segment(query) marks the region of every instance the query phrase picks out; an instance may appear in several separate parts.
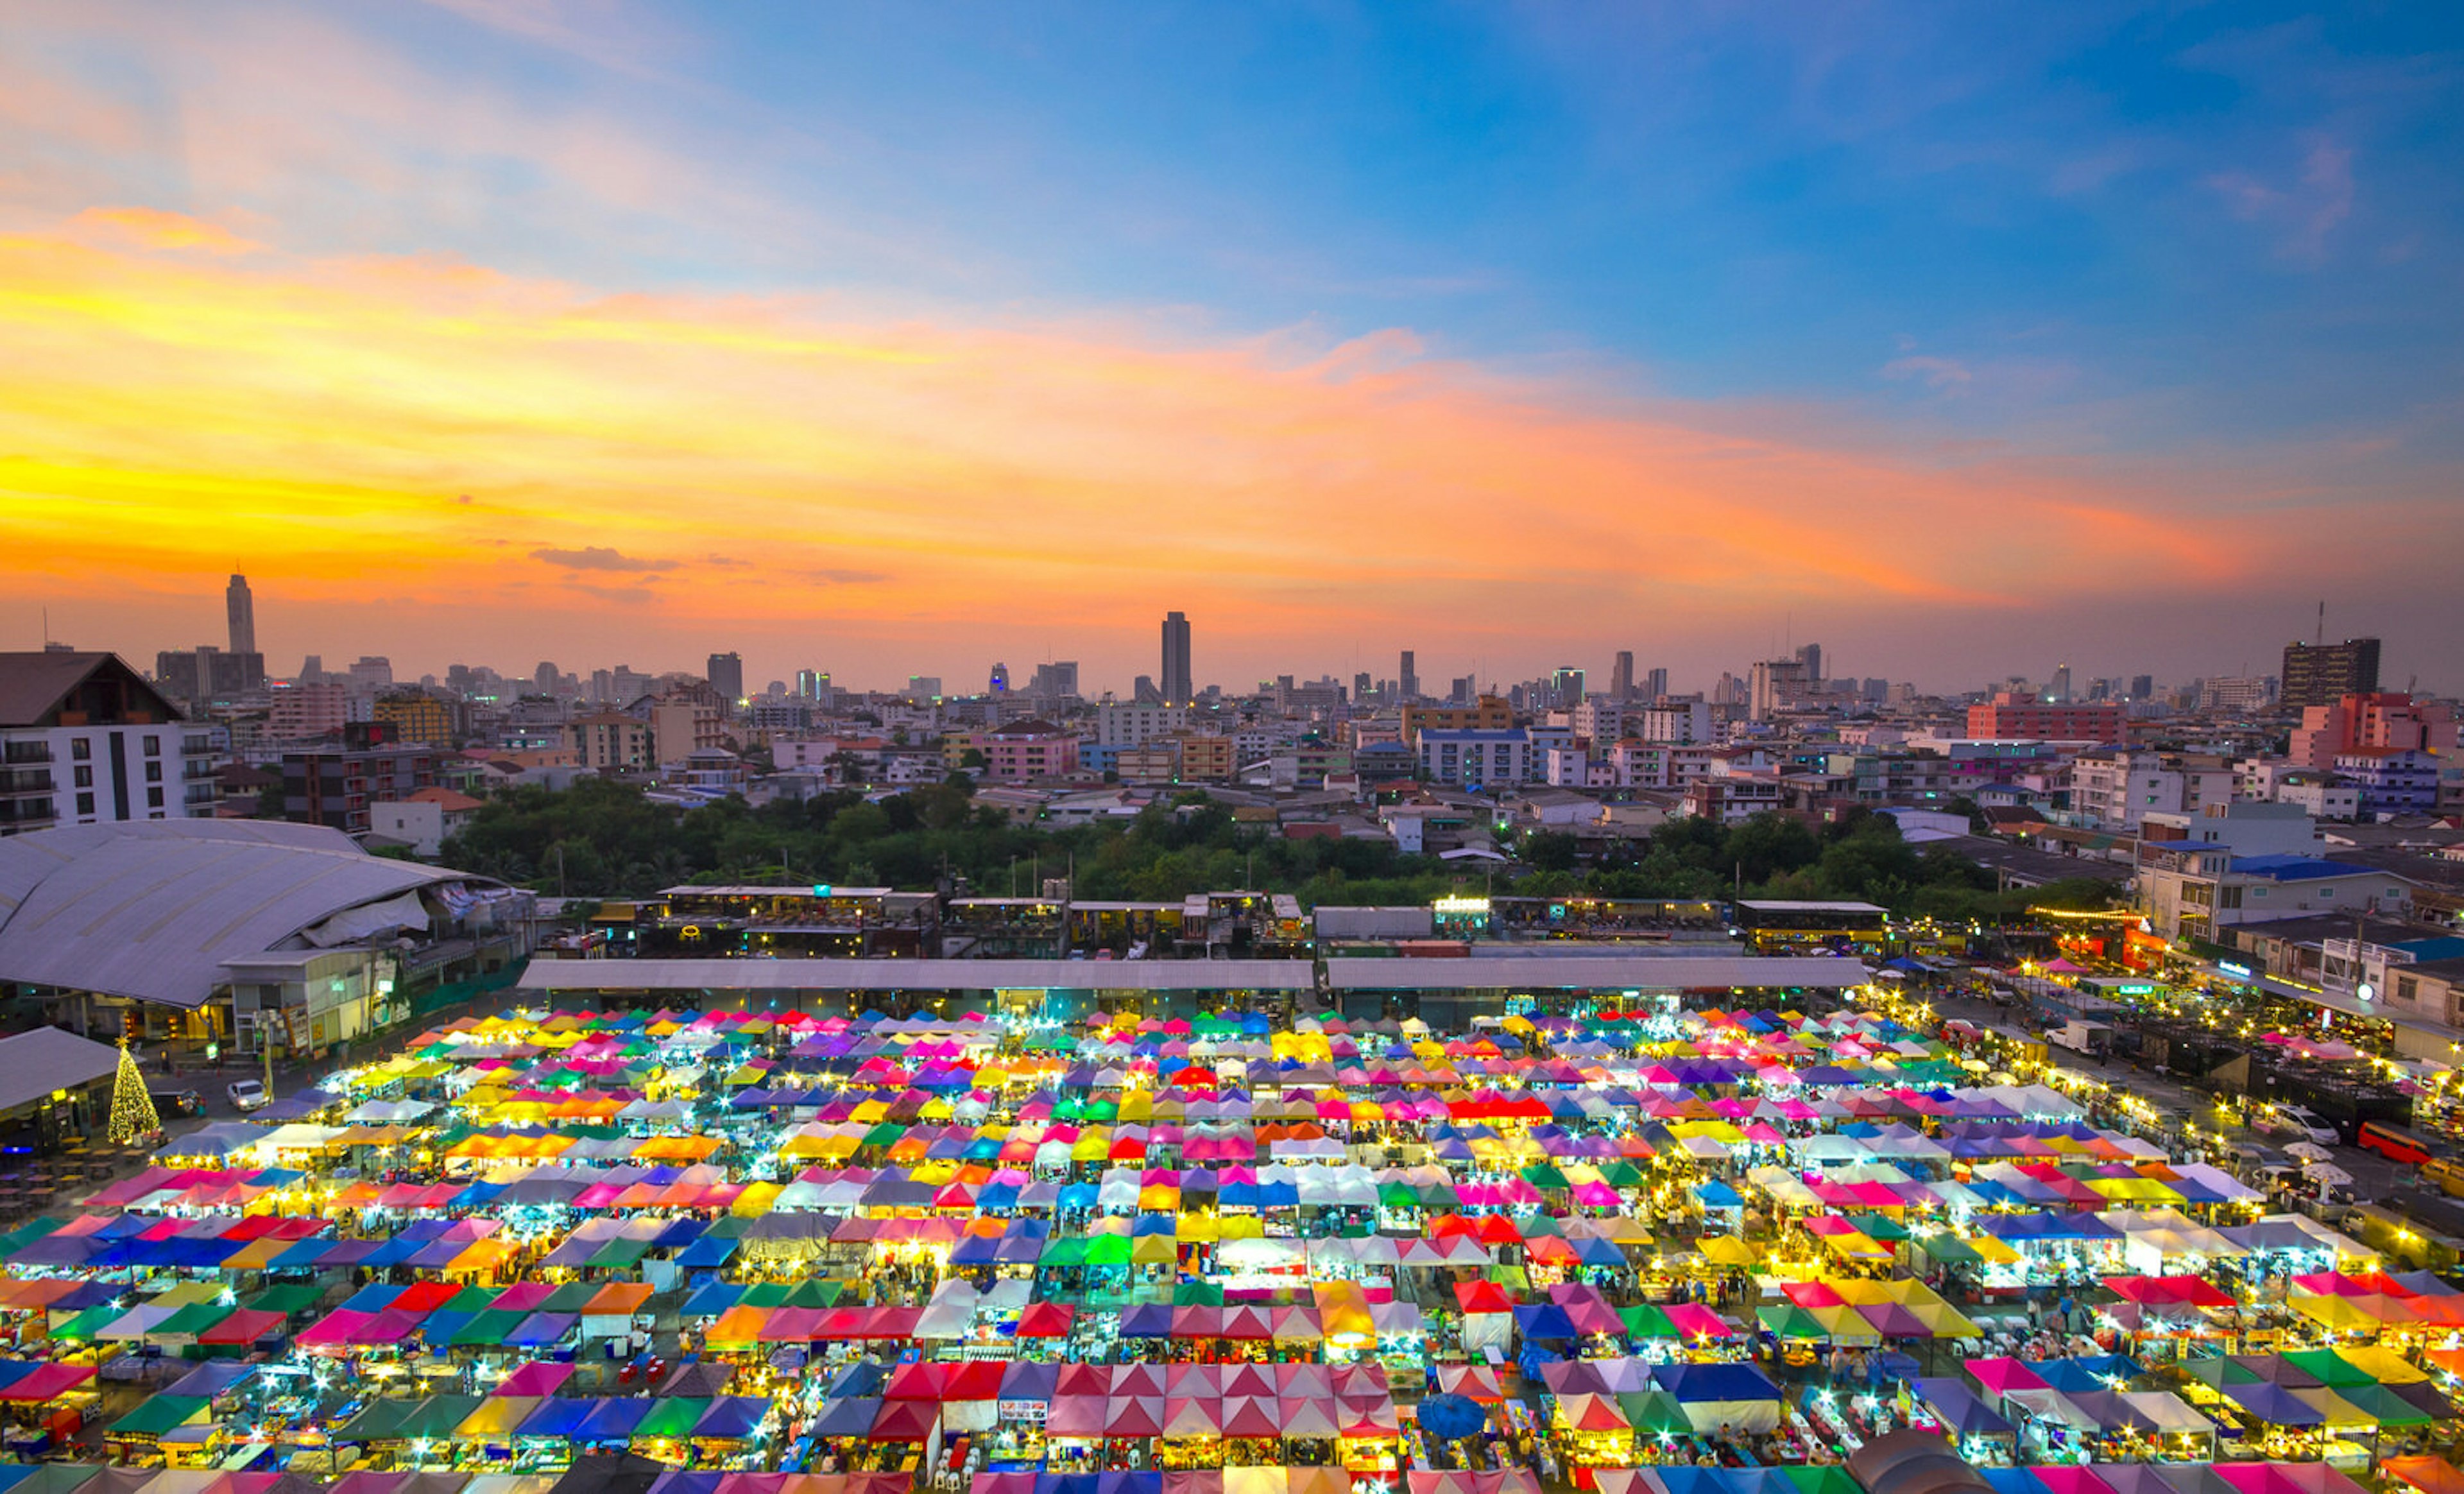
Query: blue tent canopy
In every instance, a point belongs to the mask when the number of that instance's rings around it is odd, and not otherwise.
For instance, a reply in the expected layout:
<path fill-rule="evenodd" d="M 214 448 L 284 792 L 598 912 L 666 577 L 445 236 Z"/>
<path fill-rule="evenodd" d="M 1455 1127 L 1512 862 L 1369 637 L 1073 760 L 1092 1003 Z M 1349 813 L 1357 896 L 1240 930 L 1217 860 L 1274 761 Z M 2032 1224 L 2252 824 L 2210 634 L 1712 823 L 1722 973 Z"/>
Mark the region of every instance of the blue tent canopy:
<path fill-rule="evenodd" d="M 1686 1364 L 1669 1363 L 1653 1366 L 1653 1381 L 1682 1402 L 1779 1400 L 1779 1389 L 1762 1372 L 1749 1365 L 1735 1363 Z"/>

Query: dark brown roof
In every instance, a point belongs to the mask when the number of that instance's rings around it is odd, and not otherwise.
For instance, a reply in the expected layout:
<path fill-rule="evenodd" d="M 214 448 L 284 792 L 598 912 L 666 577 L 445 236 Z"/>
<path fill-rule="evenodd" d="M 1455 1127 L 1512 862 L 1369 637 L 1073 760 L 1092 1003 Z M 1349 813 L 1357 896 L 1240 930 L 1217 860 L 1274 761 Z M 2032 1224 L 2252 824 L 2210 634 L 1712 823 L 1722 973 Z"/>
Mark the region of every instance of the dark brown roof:
<path fill-rule="evenodd" d="M 100 672 L 112 674 L 122 687 L 133 692 L 132 701 L 158 721 L 176 722 L 185 718 L 118 655 L 105 652 L 42 651 L 0 652 L 0 727 L 33 727 L 57 724 L 53 717 L 72 692 Z"/>

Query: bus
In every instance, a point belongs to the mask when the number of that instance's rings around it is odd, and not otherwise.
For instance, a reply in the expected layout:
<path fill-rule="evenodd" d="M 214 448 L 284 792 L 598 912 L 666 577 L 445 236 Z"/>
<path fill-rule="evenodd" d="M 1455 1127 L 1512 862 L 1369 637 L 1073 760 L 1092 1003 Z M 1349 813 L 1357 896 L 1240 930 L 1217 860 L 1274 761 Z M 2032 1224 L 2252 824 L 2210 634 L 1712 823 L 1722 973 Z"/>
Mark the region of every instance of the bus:
<path fill-rule="evenodd" d="M 2438 1151 L 2419 1135 L 2404 1128 L 2384 1120 L 2369 1120 L 2362 1123 L 2357 1131 L 2355 1145 L 2363 1150 L 2378 1153 L 2393 1161 L 2418 1165 L 2438 1154 Z"/>

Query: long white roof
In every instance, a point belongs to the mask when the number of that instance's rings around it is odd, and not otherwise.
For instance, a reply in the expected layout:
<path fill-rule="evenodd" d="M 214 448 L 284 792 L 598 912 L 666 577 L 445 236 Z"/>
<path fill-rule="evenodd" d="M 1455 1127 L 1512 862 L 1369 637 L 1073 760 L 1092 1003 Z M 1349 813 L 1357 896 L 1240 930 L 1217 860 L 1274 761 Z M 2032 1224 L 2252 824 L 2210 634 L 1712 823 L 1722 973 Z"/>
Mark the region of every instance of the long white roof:
<path fill-rule="evenodd" d="M 1197 991 L 1264 990 L 1297 991 L 1314 988 L 1312 963 L 1300 959 L 1206 960 L 901 959 L 643 959 L 532 960 L 517 984 L 524 990 L 582 992 L 702 990 L 975 991 L 995 989 Z"/>
<path fill-rule="evenodd" d="M 1333 957 L 1327 961 L 1331 985 L 1336 990 L 1659 990 L 1813 988 L 1837 989 L 1865 984 L 1873 978 L 1868 968 L 1855 959 L 1834 957 L 1769 958 L 1731 955 L 1698 956 L 1658 955 L 1622 956 L 1591 955 L 1565 956 L 1527 954 L 1510 956 L 1477 956 L 1462 958 Z"/>
<path fill-rule="evenodd" d="M 521 989 L 545 992 L 689 991 L 980 991 L 984 990 L 1303 991 L 1315 988 L 1313 965 L 1302 959 L 1093 961 L 1043 959 L 644 959 L 533 960 L 518 982 Z M 1327 961 L 1334 989 L 1372 990 L 1843 988 L 1870 980 L 1868 968 L 1852 959 L 1642 956 L 1624 957 L 1524 956 L 1433 959 L 1337 958 Z"/>

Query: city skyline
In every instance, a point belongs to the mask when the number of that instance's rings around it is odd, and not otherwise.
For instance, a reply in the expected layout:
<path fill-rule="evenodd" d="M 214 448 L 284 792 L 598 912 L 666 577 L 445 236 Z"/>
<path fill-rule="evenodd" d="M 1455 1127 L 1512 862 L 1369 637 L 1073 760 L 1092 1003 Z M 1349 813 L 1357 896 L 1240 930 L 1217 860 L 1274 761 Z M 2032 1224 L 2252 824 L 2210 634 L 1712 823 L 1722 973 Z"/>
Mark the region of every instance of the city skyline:
<path fill-rule="evenodd" d="M 541 5 L 344 13 L 286 6 L 28 7 L 0 42 L 0 488 L 11 644 L 53 635 L 138 657 L 220 636 L 206 582 L 240 562 L 269 598 L 262 650 L 450 658 L 631 656 L 679 667 L 733 648 L 762 681 L 813 666 L 860 679 L 1068 657 L 1117 688 L 1153 668 L 1153 619 L 1178 608 L 1199 625 L 1199 684 L 1423 655 L 1426 674 L 1527 678 L 1578 656 L 1597 674 L 1619 648 L 1698 680 L 1816 636 L 1848 666 L 1948 690 L 2057 653 L 2092 671 L 2261 672 L 2325 596 L 2337 632 L 2387 638 L 2388 676 L 2449 690 L 2464 608 L 2446 574 L 2464 543 L 2451 414 L 2458 366 L 2453 17 L 2069 8 L 2024 24 L 1913 12 L 1896 32 L 1660 7 L 1606 17 L 1172 14 L 1132 33 L 1055 12 L 979 17 Z"/>
<path fill-rule="evenodd" d="M 1254 678 L 1214 678 L 1196 665 L 1205 654 L 1199 626 L 1180 611 L 1164 615 L 1161 648 L 1139 666 L 1130 661 L 1117 684 L 1089 671 L 1084 659 L 1043 658 L 1009 681 L 1004 661 L 988 654 L 983 660 L 930 669 L 891 667 L 878 678 L 845 673 L 823 663 L 797 664 L 777 671 L 759 660 L 748 665 L 735 648 L 709 651 L 696 670 L 691 659 L 671 660 L 663 653 L 635 658 L 589 656 L 564 660 L 542 655 L 528 668 L 501 659 L 462 657 L 432 661 L 413 654 L 399 661 L 380 650 L 358 650 L 359 658 L 385 662 L 398 684 L 439 678 L 455 667 L 486 668 L 516 683 L 550 667 L 587 680 L 592 671 L 629 668 L 646 676 L 685 674 L 713 679 L 721 657 L 727 659 L 740 697 L 762 693 L 773 681 L 791 694 L 802 692 L 804 678 L 828 679 L 836 691 L 896 694 L 917 678 L 940 681 L 949 696 L 1027 691 L 1016 682 L 1056 664 L 1086 688 L 1068 692 L 1091 699 L 1111 694 L 1129 700 L 1134 684 L 1151 682 L 1168 698 L 1177 627 L 1179 666 L 1188 671 L 1191 694 L 1216 688 L 1234 695 L 1271 685 L 1278 675 L 1308 679 L 1363 678 L 1398 684 L 1405 698 L 1442 696 L 1454 671 L 1422 672 L 1409 646 L 1390 655 L 1407 675 L 1389 674 L 1365 652 L 1332 664 L 1317 658 L 1282 664 Z M 1543 680 L 1570 670 L 1577 679 L 1588 673 L 1613 698 L 1649 698 L 1655 693 L 1704 694 L 1731 675 L 1742 687 L 1752 665 L 1771 659 L 1803 663 L 1811 658 L 1816 678 L 1875 679 L 1914 684 L 1925 693 L 1948 696 L 1991 691 L 2015 678 L 2051 686 L 2061 698 L 2070 698 L 2074 674 L 2082 692 L 2093 679 L 2126 679 L 2148 672 L 2127 656 L 2104 665 L 2077 666 L 2066 655 L 2046 663 L 2023 659 L 1967 682 L 1912 680 L 1894 669 L 1840 668 L 1838 654 L 1820 641 L 1796 642 L 1793 633 L 1765 654 L 1750 650 L 1691 681 L 1663 665 L 1646 662 L 1635 670 L 1636 648 L 1616 648 L 1607 667 L 1566 663 L 1567 649 L 1550 652 L 1544 641 L 1532 656 L 1558 660 L 1556 664 L 1497 672 L 1475 660 L 1469 676 L 1502 691 L 1527 680 Z M 232 656 L 254 657 L 237 646 L 254 640 L 253 592 L 244 573 L 229 574 L 224 602 Z M 2264 652 L 2231 667 L 2173 677 L 2151 673 L 2160 688 L 2177 687 L 2191 681 L 2277 679 L 2279 654 Z M 95 649 L 76 639 L 60 637 L 46 609 L 41 646 L 113 652 L 137 661 L 214 644 L 168 642 L 138 650 L 109 648 Z M 319 647 L 312 641 L 297 653 L 304 660 L 333 660 L 325 669 L 338 676 L 353 650 Z M 2390 671 L 2386 682 L 2389 687 L 2440 688 L 2416 674 L 2401 677 Z M 2353 634 L 2325 639 L 2323 610 L 2316 623 L 2331 655 L 2350 646 Z M 290 678 L 277 654 L 262 666 L 267 678 Z M 2311 649 L 2310 639 L 2287 638 L 2281 648 L 2287 651 Z M 2384 640 L 2365 636 L 2373 670 Z M 693 651 L 693 641 L 686 637 L 662 646 Z M 1661 690 L 1640 690 L 1645 679 L 1659 680 Z M 2396 657 L 2411 658 L 2416 650 L 2400 645 Z M 517 639 L 491 647 L 519 650 Z M 0 635 L 0 652 L 13 643 Z M 2418 654 L 2430 657 L 2435 648 L 2422 648 Z M 1634 671 L 1620 683 L 1619 668 Z"/>

